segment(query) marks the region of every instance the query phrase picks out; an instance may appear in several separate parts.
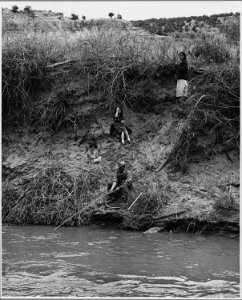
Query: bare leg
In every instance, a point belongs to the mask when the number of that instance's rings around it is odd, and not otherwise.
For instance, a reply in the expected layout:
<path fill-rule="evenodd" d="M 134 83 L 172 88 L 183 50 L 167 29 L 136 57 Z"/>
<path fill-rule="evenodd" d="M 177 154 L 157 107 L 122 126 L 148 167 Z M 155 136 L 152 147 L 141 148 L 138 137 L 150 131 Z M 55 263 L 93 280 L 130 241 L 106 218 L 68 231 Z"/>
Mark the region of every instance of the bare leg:
<path fill-rule="evenodd" d="M 124 144 L 125 143 L 124 140 L 124 132 L 122 132 L 121 135 L 121 143 Z"/>
<path fill-rule="evenodd" d="M 127 130 L 125 127 L 124 131 L 127 138 L 128 142 L 130 142 L 130 138 Z"/>

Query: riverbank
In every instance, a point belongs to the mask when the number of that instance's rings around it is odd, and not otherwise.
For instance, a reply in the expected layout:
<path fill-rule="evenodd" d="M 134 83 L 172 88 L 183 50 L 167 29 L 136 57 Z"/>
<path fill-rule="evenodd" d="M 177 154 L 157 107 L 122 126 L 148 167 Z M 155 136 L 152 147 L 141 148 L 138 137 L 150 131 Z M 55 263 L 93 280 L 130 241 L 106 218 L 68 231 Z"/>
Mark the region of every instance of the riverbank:
<path fill-rule="evenodd" d="M 101 113 L 94 122 L 90 124 L 91 131 L 97 136 L 101 151 L 102 161 L 101 165 L 91 165 L 87 164 L 85 152 L 86 141 L 80 145 L 80 140 L 74 141 L 74 133 L 71 129 L 57 133 L 53 138 L 49 133 L 41 132 L 33 132 L 32 128 L 18 129 L 12 130 L 3 144 L 3 176 L 4 182 L 2 208 L 3 222 L 19 224 L 36 224 L 57 226 L 99 197 L 105 194 L 107 185 L 112 179 L 117 159 L 121 158 L 127 162 L 128 167 L 132 174 L 135 190 L 133 194 L 134 199 L 141 193 L 140 199 L 128 210 L 132 203 L 122 204 L 112 203 L 115 207 L 121 204 L 122 208 L 115 209 L 99 202 L 92 205 L 66 222 L 63 226 L 77 226 L 95 224 L 118 227 L 127 230 L 138 230 L 145 231 L 153 227 L 158 227 L 154 231 L 181 231 L 199 234 L 212 234 L 236 237 L 239 233 L 239 186 L 239 159 L 237 151 L 231 151 L 229 155 L 234 161 L 229 160 L 225 154 L 221 154 L 208 159 L 199 156 L 191 164 L 188 172 L 183 175 L 181 171 L 171 172 L 166 168 L 158 172 L 154 171 L 169 154 L 171 147 L 170 141 L 176 132 L 179 121 L 169 109 L 165 109 L 159 114 L 150 113 L 145 115 L 127 110 L 125 112 L 130 126 L 133 130 L 132 144 L 123 146 L 116 140 L 109 137 L 109 127 L 112 121 L 109 113 Z"/>
<path fill-rule="evenodd" d="M 109 22 L 99 27 L 93 27 L 72 35 L 26 32 L 10 34 L 3 44 L 3 106 L 2 175 L 3 183 L 2 220 L 7 223 L 53 225 L 78 226 L 105 222 L 129 230 L 146 230 L 155 226 L 165 230 L 181 230 L 189 232 L 212 233 L 220 234 L 224 232 L 239 233 L 239 169 L 240 95 L 239 44 L 223 34 L 197 34 L 196 39 L 182 41 L 174 39 L 159 39 L 154 35 L 137 36 L 133 30 L 119 28 L 115 22 Z M 115 172 L 115 166 L 118 160 L 124 160 L 133 177 L 133 199 L 140 198 L 130 209 L 132 199 L 120 209 L 111 210 L 103 203 L 92 203 L 105 194 Z M 186 51 L 190 69 L 189 94 L 187 99 L 175 99 L 176 83 L 174 79 L 179 51 Z M 132 129 L 131 144 L 122 146 L 119 141 L 110 137 L 110 126 L 113 121 L 113 111 L 117 103 L 123 107 L 125 123 Z M 92 137 L 96 138 L 103 161 L 98 165 L 87 164 L 85 150 L 88 142 Z"/>

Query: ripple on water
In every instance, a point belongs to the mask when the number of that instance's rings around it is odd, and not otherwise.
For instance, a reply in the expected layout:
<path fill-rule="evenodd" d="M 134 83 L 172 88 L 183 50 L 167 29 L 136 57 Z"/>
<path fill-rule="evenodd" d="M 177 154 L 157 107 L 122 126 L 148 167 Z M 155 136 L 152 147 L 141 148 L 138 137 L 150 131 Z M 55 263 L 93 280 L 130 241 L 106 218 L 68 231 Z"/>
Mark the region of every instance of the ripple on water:
<path fill-rule="evenodd" d="M 73 257 L 78 257 L 87 256 L 91 254 L 89 253 L 84 252 L 74 253 L 67 252 L 63 252 L 61 253 L 51 253 L 51 255 L 57 258 L 65 258 L 65 257 L 67 258 L 70 257 L 68 258 Z"/>

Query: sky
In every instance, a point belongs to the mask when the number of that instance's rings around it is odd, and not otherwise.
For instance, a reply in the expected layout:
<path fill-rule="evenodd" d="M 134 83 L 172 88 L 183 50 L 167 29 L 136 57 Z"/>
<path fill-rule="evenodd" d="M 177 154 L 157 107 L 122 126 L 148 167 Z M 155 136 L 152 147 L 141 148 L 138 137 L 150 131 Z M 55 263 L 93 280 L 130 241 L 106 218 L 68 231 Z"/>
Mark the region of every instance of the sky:
<path fill-rule="evenodd" d="M 65 17 L 70 17 L 73 12 L 80 16 L 85 15 L 87 19 L 103 18 L 107 18 L 109 13 L 112 12 L 116 15 L 121 14 L 124 20 L 141 20 L 153 18 L 160 18 L 183 17 L 207 15 L 234 12 L 242 12 L 242 1 L 185 1 L 179 0 L 181 1 L 1 1 L 0 6 L 4 8 L 10 8 L 14 5 L 16 5 L 22 10 L 26 6 L 30 6 L 34 9 L 41 10 L 51 10 L 54 12 L 63 12 Z"/>

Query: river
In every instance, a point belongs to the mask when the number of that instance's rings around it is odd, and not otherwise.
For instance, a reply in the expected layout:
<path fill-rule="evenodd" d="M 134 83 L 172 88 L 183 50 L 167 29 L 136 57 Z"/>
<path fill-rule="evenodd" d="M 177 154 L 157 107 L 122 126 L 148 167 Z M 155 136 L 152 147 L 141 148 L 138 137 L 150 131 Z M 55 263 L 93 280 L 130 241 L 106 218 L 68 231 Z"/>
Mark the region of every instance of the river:
<path fill-rule="evenodd" d="M 177 233 L 156 233 L 150 234 L 139 232 L 128 232 L 94 226 L 82 227 L 64 227 L 54 231 L 53 227 L 43 226 L 30 226 L 2 225 L 2 297 L 26 296 L 59 297 L 178 297 L 239 297 L 239 241 L 219 236 L 201 236 Z"/>

